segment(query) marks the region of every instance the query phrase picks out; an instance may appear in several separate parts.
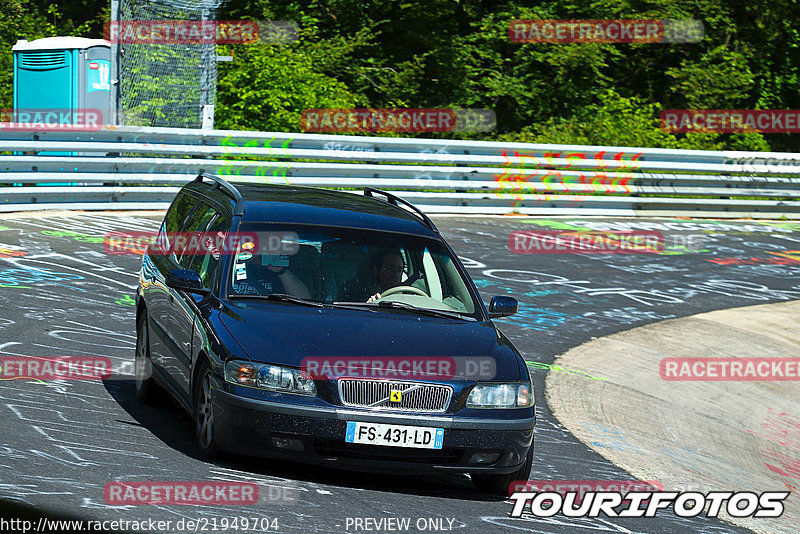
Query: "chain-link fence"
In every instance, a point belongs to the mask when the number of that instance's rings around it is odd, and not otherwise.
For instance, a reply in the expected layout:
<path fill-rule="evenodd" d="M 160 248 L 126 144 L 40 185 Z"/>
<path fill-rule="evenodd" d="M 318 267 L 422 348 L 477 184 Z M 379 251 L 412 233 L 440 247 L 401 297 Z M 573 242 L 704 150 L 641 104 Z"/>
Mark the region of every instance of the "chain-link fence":
<path fill-rule="evenodd" d="M 153 44 L 121 42 L 119 56 L 119 123 L 123 125 L 160 127 L 201 128 L 202 123 L 202 106 L 215 104 L 217 71 L 215 46 L 213 42 L 194 44 L 169 43 Z M 123 23 L 145 21 L 216 20 L 216 10 L 225 0 L 119 0 L 119 20 Z"/>

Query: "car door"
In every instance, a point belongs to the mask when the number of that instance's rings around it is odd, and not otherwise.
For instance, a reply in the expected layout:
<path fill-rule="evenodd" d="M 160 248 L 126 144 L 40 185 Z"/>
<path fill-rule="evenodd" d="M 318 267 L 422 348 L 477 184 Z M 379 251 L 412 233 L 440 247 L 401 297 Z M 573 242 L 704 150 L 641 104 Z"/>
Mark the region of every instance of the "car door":
<path fill-rule="evenodd" d="M 197 319 L 198 308 L 207 296 L 171 289 L 169 332 L 174 344 L 172 358 L 169 367 L 170 376 L 188 402 L 191 398 L 190 383 L 193 349 L 191 344 L 194 324 Z M 204 288 L 212 288 L 212 279 L 221 258 L 219 250 L 213 254 L 202 247 L 203 238 L 211 233 L 227 230 L 228 219 L 221 215 L 220 209 L 202 200 L 200 204 L 186 220 L 181 231 L 189 246 L 177 255 L 177 261 L 181 268 L 197 272 L 203 281 Z"/>
<path fill-rule="evenodd" d="M 145 285 L 145 301 L 147 305 L 151 361 L 164 379 L 168 376 L 167 369 L 170 359 L 170 316 L 172 307 L 170 303 L 171 289 L 166 285 L 165 274 L 178 266 L 173 251 L 175 238 L 186 219 L 200 201 L 182 191 L 176 196 L 165 217 L 155 243 L 149 247 L 147 256 L 143 263 L 143 274 Z"/>

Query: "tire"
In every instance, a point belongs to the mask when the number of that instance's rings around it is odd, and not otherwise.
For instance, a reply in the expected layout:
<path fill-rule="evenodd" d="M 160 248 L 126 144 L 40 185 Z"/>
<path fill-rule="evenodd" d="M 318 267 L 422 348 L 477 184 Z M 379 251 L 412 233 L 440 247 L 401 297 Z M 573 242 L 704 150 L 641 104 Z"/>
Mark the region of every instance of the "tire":
<path fill-rule="evenodd" d="M 216 444 L 214 437 L 213 398 L 211 383 L 212 375 L 211 367 L 204 357 L 199 364 L 194 387 L 193 398 L 193 417 L 197 442 L 202 456 L 209 459 L 218 456 L 220 451 Z"/>
<path fill-rule="evenodd" d="M 135 396 L 138 401 L 144 403 L 152 404 L 156 396 L 156 385 L 152 376 L 152 364 L 150 354 L 149 337 L 149 333 L 147 325 L 147 312 L 146 310 L 139 315 L 137 322 L 137 335 L 134 371 L 135 375 Z"/>
<path fill-rule="evenodd" d="M 509 487 L 512 482 L 520 480 L 527 481 L 532 467 L 534 447 L 532 442 L 530 447 L 524 465 L 518 470 L 509 474 L 490 475 L 480 474 L 471 474 L 471 477 L 476 487 L 480 492 L 507 497 L 509 494 Z"/>

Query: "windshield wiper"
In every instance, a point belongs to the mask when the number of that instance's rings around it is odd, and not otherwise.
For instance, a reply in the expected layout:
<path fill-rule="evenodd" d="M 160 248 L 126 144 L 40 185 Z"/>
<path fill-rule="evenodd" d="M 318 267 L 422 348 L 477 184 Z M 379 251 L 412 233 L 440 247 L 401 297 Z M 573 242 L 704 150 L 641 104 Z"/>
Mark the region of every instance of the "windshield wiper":
<path fill-rule="evenodd" d="M 474 318 L 458 313 L 458 312 L 419 307 L 404 303 L 395 301 L 381 301 L 376 304 L 380 307 L 396 309 L 401 309 L 423 314 L 466 320 L 475 320 Z"/>
<path fill-rule="evenodd" d="M 320 308 L 331 307 L 346 309 L 362 309 L 353 305 L 333 302 L 329 303 L 325 303 L 302 298 L 287 294 L 281 293 L 274 293 L 265 295 L 257 294 L 242 294 L 230 295 L 230 298 L 250 298 L 288 302 Z"/>
<path fill-rule="evenodd" d="M 382 301 L 378 302 L 366 304 L 364 306 L 375 306 L 383 308 L 399 309 L 409 311 L 416 313 L 434 316 L 452 318 L 464 320 L 475 320 L 474 318 L 457 312 L 428 308 L 419 307 L 404 303 L 395 301 Z"/>
<path fill-rule="evenodd" d="M 384 308 L 399 309 L 416 313 L 427 315 L 473 321 L 476 320 L 472 317 L 455 312 L 419 307 L 404 303 L 395 301 L 383 301 L 372 303 L 348 302 L 334 302 L 327 304 L 336 308 L 358 309 L 379 307 Z M 308 306 L 323 308 L 326 304 L 283 293 L 273 293 L 264 295 L 258 294 L 244 294 L 230 295 L 231 299 L 250 298 L 288 302 Z"/>
<path fill-rule="evenodd" d="M 289 302 L 297 304 L 321 308 L 325 306 L 322 303 L 283 293 L 274 293 L 270 294 L 240 294 L 230 295 L 229 297 L 233 299 L 246 298 L 252 298 L 285 302 Z"/>

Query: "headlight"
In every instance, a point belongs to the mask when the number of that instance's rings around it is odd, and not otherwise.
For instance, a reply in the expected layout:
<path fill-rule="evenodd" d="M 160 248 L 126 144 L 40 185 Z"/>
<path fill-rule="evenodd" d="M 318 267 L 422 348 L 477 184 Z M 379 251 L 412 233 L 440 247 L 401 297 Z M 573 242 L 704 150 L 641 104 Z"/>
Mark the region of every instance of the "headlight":
<path fill-rule="evenodd" d="M 517 408 L 533 406 L 534 402 L 533 389 L 530 382 L 514 383 L 492 384 L 479 384 L 473 388 L 467 400 L 467 407 L 472 408 Z"/>
<path fill-rule="evenodd" d="M 286 367 L 268 364 L 262 364 L 237 360 L 232 360 L 225 363 L 225 381 L 235 384 L 274 391 L 316 396 L 316 387 L 314 381 L 299 370 Z"/>

